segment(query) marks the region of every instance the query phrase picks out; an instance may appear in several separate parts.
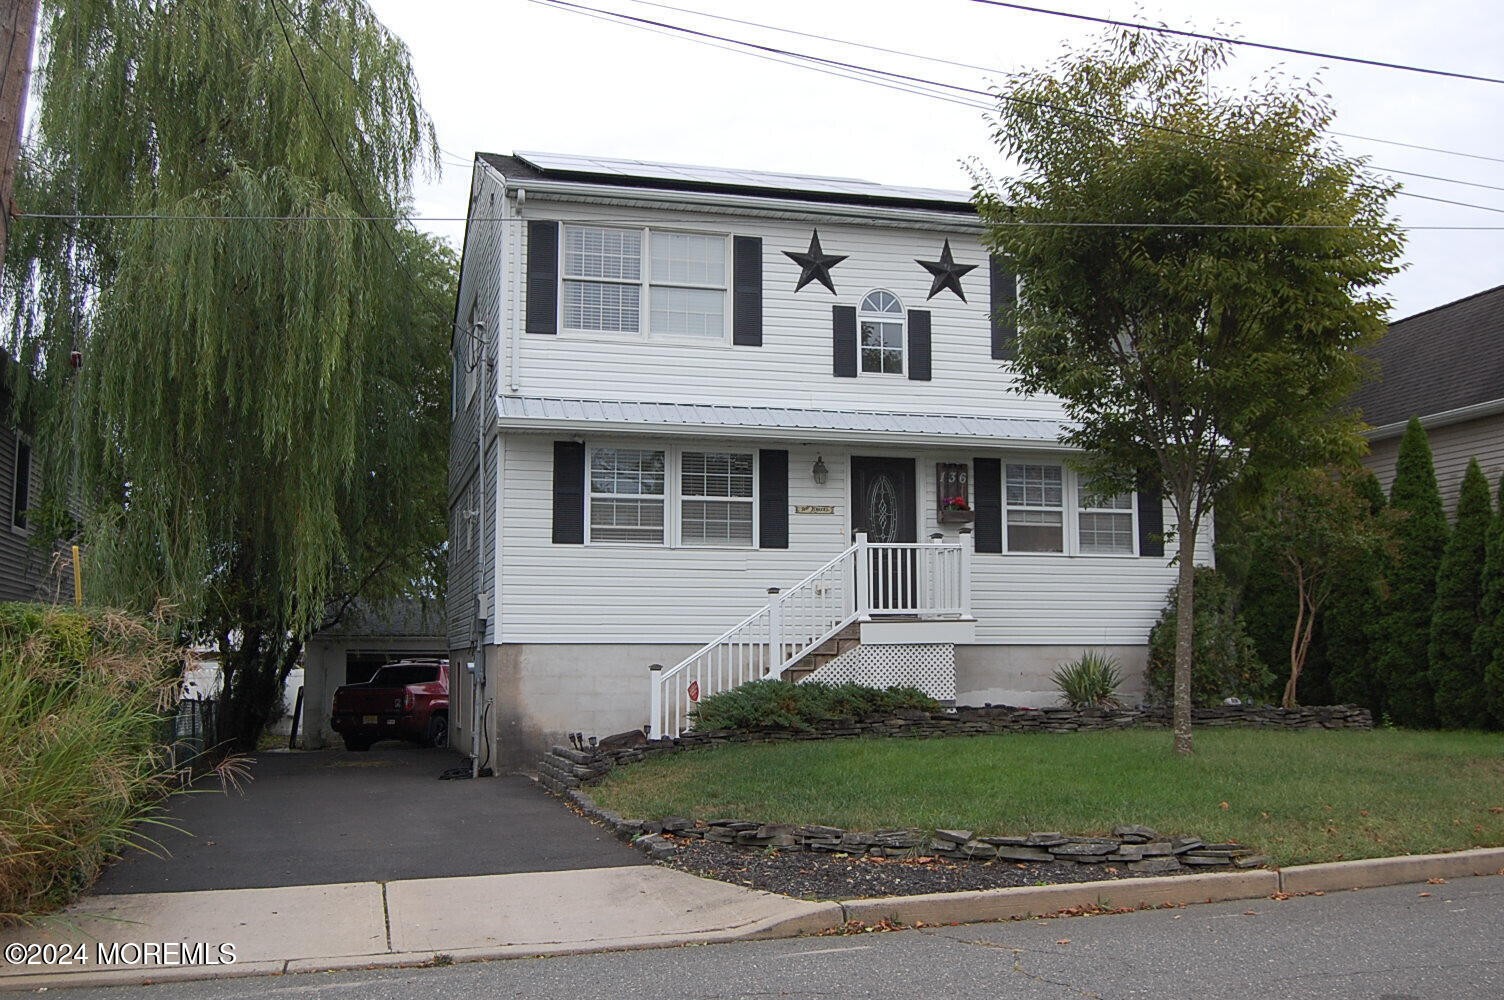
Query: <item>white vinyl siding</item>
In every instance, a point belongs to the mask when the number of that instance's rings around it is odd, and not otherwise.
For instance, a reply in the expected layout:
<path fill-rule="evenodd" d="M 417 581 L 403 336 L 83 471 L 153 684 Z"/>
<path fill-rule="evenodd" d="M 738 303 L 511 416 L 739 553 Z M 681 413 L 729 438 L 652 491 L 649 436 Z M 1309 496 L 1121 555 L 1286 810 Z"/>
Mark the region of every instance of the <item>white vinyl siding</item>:
<path fill-rule="evenodd" d="M 766 604 L 768 587 L 790 587 L 850 545 L 848 451 L 827 444 L 767 443 L 789 451 L 789 505 L 831 506 L 833 513 L 790 513 L 788 548 L 602 544 L 556 545 L 551 542 L 553 449 L 548 437 L 506 435 L 506 498 L 501 507 L 503 552 L 500 614 L 506 643 L 618 643 L 685 644 L 681 657 Z M 973 604 L 979 644 L 1143 645 L 1176 577 L 1172 548 L 1161 558 L 1063 557 L 1057 554 L 977 553 L 973 559 Z M 920 539 L 938 531 L 951 543 L 959 538 L 956 526 L 936 523 L 935 462 L 966 462 L 980 451 L 916 451 Z M 1212 562 L 1209 524 L 1199 534 L 1197 563 Z M 826 485 L 817 486 L 809 472 L 819 455 L 830 471 Z M 620 446 L 651 451 L 660 447 L 623 439 Z M 734 450 L 731 446 L 685 445 L 692 451 Z"/>

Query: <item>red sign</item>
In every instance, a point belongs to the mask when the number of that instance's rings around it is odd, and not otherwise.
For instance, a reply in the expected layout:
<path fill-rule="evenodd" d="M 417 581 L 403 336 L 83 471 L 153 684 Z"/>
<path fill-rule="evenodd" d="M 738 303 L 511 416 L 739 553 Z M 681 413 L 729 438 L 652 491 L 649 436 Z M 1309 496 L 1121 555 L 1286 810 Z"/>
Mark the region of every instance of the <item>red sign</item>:
<path fill-rule="evenodd" d="M 698 703 L 700 696 L 700 687 L 698 681 L 691 681 L 688 687 L 688 697 L 691 703 Z"/>

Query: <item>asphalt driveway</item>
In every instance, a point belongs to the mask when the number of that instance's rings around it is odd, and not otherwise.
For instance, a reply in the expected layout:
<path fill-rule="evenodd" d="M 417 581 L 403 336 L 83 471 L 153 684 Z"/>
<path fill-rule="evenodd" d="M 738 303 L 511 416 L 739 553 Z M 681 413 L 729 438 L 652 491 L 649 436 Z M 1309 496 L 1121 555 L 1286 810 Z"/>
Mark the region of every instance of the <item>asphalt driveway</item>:
<path fill-rule="evenodd" d="M 173 800 L 165 821 L 178 829 L 149 825 L 141 829 L 165 848 L 165 858 L 135 849 L 105 872 L 92 891 L 99 893 L 168 892 L 513 873 L 621 866 L 643 862 L 642 855 L 576 815 L 525 777 L 512 775 L 472 780 L 438 780 L 438 774 L 460 763 L 460 757 L 445 749 L 379 748 L 362 754 L 336 750 L 260 753 L 240 792 L 221 793 L 217 781 Z"/>

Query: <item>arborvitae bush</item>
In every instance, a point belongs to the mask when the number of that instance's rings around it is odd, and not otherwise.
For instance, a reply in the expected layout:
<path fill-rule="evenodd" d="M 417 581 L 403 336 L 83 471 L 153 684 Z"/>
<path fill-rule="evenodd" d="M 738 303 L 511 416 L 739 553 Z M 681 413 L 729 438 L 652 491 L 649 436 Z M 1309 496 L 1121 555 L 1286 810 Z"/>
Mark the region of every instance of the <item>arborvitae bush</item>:
<path fill-rule="evenodd" d="M 1363 705 L 1379 719 L 1385 710 L 1382 681 L 1377 669 L 1377 641 L 1380 634 L 1382 598 L 1386 585 L 1385 576 L 1389 560 L 1384 552 L 1375 552 L 1367 555 L 1337 578 L 1330 605 L 1319 628 L 1330 675 L 1331 699 L 1338 703 Z M 1371 515 L 1378 518 L 1385 509 L 1387 501 L 1377 478 L 1366 470 L 1354 479 L 1354 489 L 1368 501 Z"/>
<path fill-rule="evenodd" d="M 1430 726 L 1436 723 L 1435 699 L 1430 677 L 1428 654 L 1431 620 L 1435 604 L 1437 573 L 1449 534 L 1426 434 L 1418 418 L 1411 419 L 1401 440 L 1389 505 L 1402 515 L 1395 526 L 1397 548 L 1384 607 L 1382 630 L 1377 646 L 1379 671 L 1385 690 L 1385 709 L 1394 722 L 1407 726 Z"/>
<path fill-rule="evenodd" d="M 1428 651 L 1430 678 L 1435 694 L 1436 720 L 1440 726 L 1451 728 L 1472 728 L 1482 726 L 1487 714 L 1483 697 L 1483 665 L 1474 654 L 1473 642 L 1481 621 L 1482 576 L 1492 512 L 1488 482 L 1475 458 L 1469 462 L 1460 489 L 1455 523 L 1439 567 Z"/>
<path fill-rule="evenodd" d="M 1481 620 L 1474 639 L 1473 652 L 1479 662 L 1483 678 L 1484 701 L 1490 723 L 1497 728 L 1504 728 L 1504 476 L 1501 476 L 1499 487 L 1499 506 L 1491 521 L 1485 548 L 1485 560 L 1481 584 Z"/>
<path fill-rule="evenodd" d="M 1270 699 L 1275 677 L 1257 655 L 1241 616 L 1237 613 L 1232 589 L 1215 569 L 1200 566 L 1195 570 L 1192 693 L 1193 704 L 1200 706 L 1215 705 L 1232 696 L 1246 701 Z M 1161 616 L 1150 632 L 1147 677 L 1150 698 L 1157 703 L 1168 703 L 1173 695 L 1174 651 L 1178 602 L 1176 588 L 1171 586 Z"/>

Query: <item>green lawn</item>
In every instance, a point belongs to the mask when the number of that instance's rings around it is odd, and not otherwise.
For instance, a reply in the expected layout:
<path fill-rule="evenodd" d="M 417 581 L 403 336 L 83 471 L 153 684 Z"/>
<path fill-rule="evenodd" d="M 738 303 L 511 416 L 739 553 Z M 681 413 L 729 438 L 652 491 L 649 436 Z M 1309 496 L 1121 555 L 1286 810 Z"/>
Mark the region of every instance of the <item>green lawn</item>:
<path fill-rule="evenodd" d="M 1105 834 L 1118 823 L 1142 823 L 1166 833 L 1236 841 L 1259 848 L 1284 864 L 1454 850 L 1504 844 L 1504 735 L 1478 733 L 1197 730 L 1195 757 L 1176 759 L 1166 731 L 957 737 L 931 740 L 861 739 L 744 745 L 677 754 L 622 768 L 590 793 L 603 805 L 631 817 L 745 818 L 771 822 L 819 823 L 866 831 L 884 828 L 964 828 L 995 836 L 1046 830 L 1082 835 Z"/>

